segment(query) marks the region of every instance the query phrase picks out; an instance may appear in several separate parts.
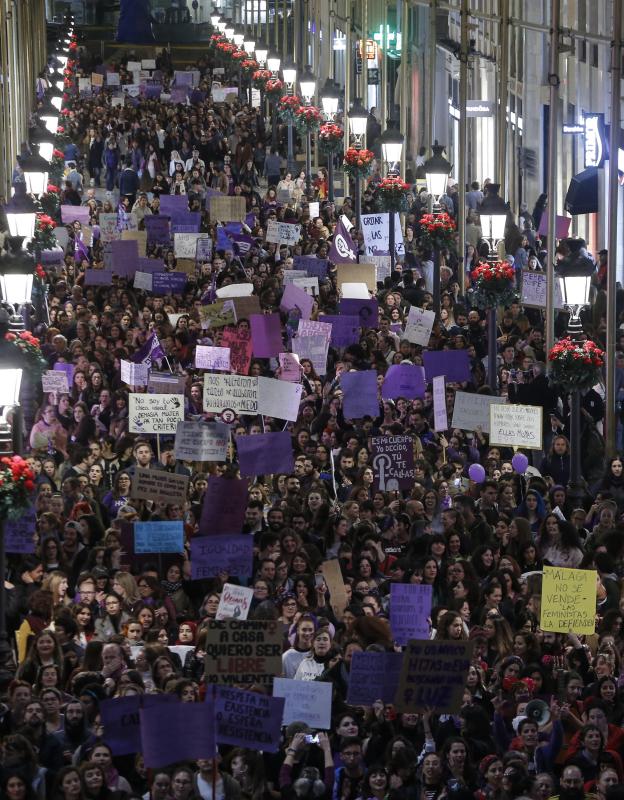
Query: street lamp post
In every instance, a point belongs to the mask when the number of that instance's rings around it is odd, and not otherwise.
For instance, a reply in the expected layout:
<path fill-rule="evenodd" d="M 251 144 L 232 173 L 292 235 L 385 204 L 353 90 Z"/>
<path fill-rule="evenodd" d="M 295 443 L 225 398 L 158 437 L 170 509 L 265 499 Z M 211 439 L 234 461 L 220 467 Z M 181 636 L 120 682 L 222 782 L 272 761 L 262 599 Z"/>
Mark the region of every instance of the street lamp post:
<path fill-rule="evenodd" d="M 289 59 L 282 67 L 283 78 L 289 95 L 293 94 L 295 84 L 297 77 L 297 69 L 293 61 Z M 288 135 L 287 166 L 287 170 L 293 177 L 296 169 L 294 158 L 293 125 L 292 119 L 289 116 L 287 129 Z"/>
<path fill-rule="evenodd" d="M 400 164 L 404 141 L 404 136 L 400 132 L 393 121 L 388 120 L 386 130 L 381 134 L 380 139 L 383 159 L 386 163 L 388 175 L 399 175 L 397 164 Z M 393 209 L 389 213 L 389 247 L 391 263 L 391 272 L 395 271 L 396 257 L 395 232 L 395 213 Z"/>
<path fill-rule="evenodd" d="M 302 97 L 306 106 L 310 106 L 316 90 L 316 79 L 311 70 L 310 66 L 307 66 L 304 73 L 299 80 Z M 309 128 L 306 131 L 306 195 L 309 200 L 311 196 L 311 134 Z"/>
<path fill-rule="evenodd" d="M 488 241 L 489 249 L 488 260 L 496 262 L 498 258 L 498 244 L 504 239 L 508 210 L 508 205 L 498 194 L 499 184 L 488 184 L 488 194 L 485 198 L 480 208 L 481 225 L 484 238 Z M 488 308 L 488 382 L 493 395 L 497 393 L 497 307 Z"/>
<path fill-rule="evenodd" d="M 594 261 L 578 252 L 584 244 L 583 240 L 569 239 L 565 241 L 573 252 L 557 264 L 557 271 L 564 305 L 570 314 L 567 329 L 568 336 L 575 342 L 579 342 L 583 333 L 583 328 L 580 316 L 582 309 L 589 304 L 589 297 L 591 285 L 591 277 L 595 271 Z M 581 394 L 579 388 L 570 390 L 570 470 L 568 488 L 568 495 L 575 508 L 581 503 L 585 494 L 585 485 L 582 477 L 581 454 Z"/>
<path fill-rule="evenodd" d="M 357 150 L 361 149 L 365 134 L 368 118 L 368 113 L 359 98 L 355 98 L 351 108 L 348 113 L 348 117 L 350 132 L 354 140 L 354 145 Z M 358 230 L 359 231 L 361 223 L 361 180 L 359 175 L 354 176 L 355 212 Z"/>
<path fill-rule="evenodd" d="M 281 59 L 279 55 L 276 51 L 271 51 L 268 55 L 266 60 L 267 68 L 271 73 L 274 79 L 278 77 L 281 64 Z M 275 150 L 277 146 L 277 113 L 275 110 L 272 116 L 272 146 Z M 264 110 L 264 96 L 263 94 L 262 105 Z"/>
<path fill-rule="evenodd" d="M 439 200 L 446 190 L 448 178 L 452 169 L 452 165 L 443 155 L 445 147 L 438 144 L 437 139 L 431 147 L 433 154 L 424 164 L 428 192 L 432 199 L 432 214 L 435 216 L 441 213 L 441 208 Z M 440 309 L 440 255 L 438 246 L 434 244 L 433 255 L 433 310 L 439 317 Z"/>
<path fill-rule="evenodd" d="M 328 78 L 321 93 L 321 102 L 324 115 L 328 121 L 333 122 L 338 111 L 340 97 L 340 93 L 334 81 Z M 328 198 L 330 202 L 334 202 L 334 163 L 335 153 L 332 151 L 327 153 L 328 171 Z"/>

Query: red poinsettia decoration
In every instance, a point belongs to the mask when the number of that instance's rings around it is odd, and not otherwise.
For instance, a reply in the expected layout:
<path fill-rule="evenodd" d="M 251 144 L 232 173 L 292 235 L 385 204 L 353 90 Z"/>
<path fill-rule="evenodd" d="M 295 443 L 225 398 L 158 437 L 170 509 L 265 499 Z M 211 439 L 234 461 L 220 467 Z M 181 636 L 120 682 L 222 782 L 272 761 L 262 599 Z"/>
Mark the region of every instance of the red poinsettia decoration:
<path fill-rule="evenodd" d="M 268 81 L 272 78 L 272 74 L 270 70 L 262 69 L 257 69 L 253 72 L 252 77 L 253 82 L 256 88 L 265 89 L 267 81 Z"/>
<path fill-rule="evenodd" d="M 65 130 L 64 126 L 58 126 L 57 129 L 57 135 L 66 133 L 65 132 Z"/>
<path fill-rule="evenodd" d="M 38 263 L 35 268 L 35 276 L 41 280 L 45 280 L 47 276 L 43 267 L 40 263 Z"/>
<path fill-rule="evenodd" d="M 286 95 L 281 98 L 279 103 L 281 108 L 294 110 L 301 106 L 301 100 L 298 95 Z"/>
<path fill-rule="evenodd" d="M 345 153 L 343 163 L 343 168 L 346 173 L 352 177 L 364 178 L 370 174 L 372 167 L 372 163 L 375 157 L 374 153 L 367 149 L 358 149 L 354 147 L 349 147 Z"/>
<path fill-rule="evenodd" d="M 232 56 L 233 60 L 238 61 L 242 61 L 248 58 L 248 56 L 245 50 L 243 49 L 235 49 L 235 50 L 232 54 Z"/>
<path fill-rule="evenodd" d="M 37 223 L 40 230 L 52 230 L 57 227 L 56 223 L 49 215 L 45 214 L 37 214 Z"/>
<path fill-rule="evenodd" d="M 259 64 L 255 59 L 251 58 L 247 58 L 241 61 L 241 68 L 247 73 L 251 73 L 256 74 Z"/>
<path fill-rule="evenodd" d="M 16 335 L 11 332 L 5 333 L 5 340 L 20 350 L 25 365 L 25 369 L 32 377 L 34 381 L 38 381 L 45 370 L 49 368 L 40 348 L 40 340 L 32 335 L 29 331 L 23 331 Z"/>
<path fill-rule="evenodd" d="M 59 158 L 64 159 L 64 152 L 56 148 L 53 151 L 53 158 Z"/>
<path fill-rule="evenodd" d="M 47 193 L 57 194 L 59 191 L 58 187 L 53 184 L 48 184 L 46 189 Z"/>
<path fill-rule="evenodd" d="M 553 381 L 561 386 L 567 391 L 590 388 L 601 381 L 601 370 L 604 366 L 604 352 L 592 340 L 576 341 L 569 337 L 565 337 L 557 342 L 550 350 L 548 356 Z"/>
<path fill-rule="evenodd" d="M 19 516 L 21 511 L 29 506 L 31 493 L 35 490 L 35 475 L 26 461 L 19 456 L 15 455 L 11 457 L 6 456 L 0 459 L 0 512 L 4 518 L 15 518 Z"/>
<path fill-rule="evenodd" d="M 302 105 L 297 108 L 294 113 L 297 126 L 299 130 L 305 133 L 311 132 L 318 129 L 323 120 L 323 116 L 321 110 L 314 106 L 304 106 Z"/>
<path fill-rule="evenodd" d="M 280 79 L 276 78 L 272 78 L 267 80 L 265 86 L 265 90 L 267 94 L 275 95 L 279 94 L 283 91 L 284 85 Z"/>
<path fill-rule="evenodd" d="M 500 261 L 493 263 L 487 263 L 485 262 L 479 263 L 471 273 L 471 277 L 475 282 L 480 281 L 487 283 L 502 281 L 510 281 L 514 279 L 514 270 L 508 261 Z"/>

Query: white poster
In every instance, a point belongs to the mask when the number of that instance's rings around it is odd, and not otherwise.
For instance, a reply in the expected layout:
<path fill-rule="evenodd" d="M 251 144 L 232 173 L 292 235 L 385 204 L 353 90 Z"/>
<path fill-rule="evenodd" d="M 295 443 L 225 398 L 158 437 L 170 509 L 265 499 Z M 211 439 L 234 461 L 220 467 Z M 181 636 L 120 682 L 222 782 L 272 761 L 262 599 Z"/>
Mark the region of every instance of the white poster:
<path fill-rule="evenodd" d="M 318 277 L 308 277 L 302 276 L 302 271 L 293 271 L 297 274 L 291 282 L 296 286 L 304 291 L 309 295 L 313 297 L 318 296 L 319 288 Z"/>
<path fill-rule="evenodd" d="M 68 393 L 68 378 L 66 373 L 59 370 L 47 370 L 42 376 L 42 388 L 44 392 Z"/>
<path fill-rule="evenodd" d="M 546 307 L 547 275 L 544 273 L 523 270 L 522 275 L 522 284 L 521 301 L 523 305 L 544 308 Z M 559 280 L 555 278 L 554 289 L 554 300 L 555 308 L 563 309 L 563 302 Z"/>
<path fill-rule="evenodd" d="M 297 336 L 292 339 L 292 352 L 297 354 L 300 360 L 309 359 L 318 375 L 326 375 L 327 357 L 329 346 L 329 339 L 323 335 L 313 335 Z"/>
<path fill-rule="evenodd" d="M 306 723 L 312 730 L 329 730 L 331 723 L 332 693 L 332 686 L 331 682 L 297 680 L 285 678 L 275 678 L 273 682 L 273 697 L 281 697 L 285 699 L 283 725 L 287 726 L 296 721 Z"/>
<path fill-rule="evenodd" d="M 265 241 L 267 242 L 279 244 L 293 245 L 297 243 L 301 237 L 301 226 L 297 224 L 283 223 L 276 220 L 269 220 L 267 226 Z"/>
<path fill-rule="evenodd" d="M 230 432 L 228 426 L 220 422 L 208 423 L 197 421 L 184 421 L 177 424 L 174 449 L 176 459 L 188 461 L 200 461 L 204 462 L 225 461 L 227 456 L 227 449 L 230 437 Z"/>
<path fill-rule="evenodd" d="M 134 275 L 134 288 L 142 290 L 151 292 L 153 287 L 153 277 L 151 273 L 147 273 L 138 271 Z"/>
<path fill-rule="evenodd" d="M 249 588 L 226 583 L 225 582 L 216 614 L 215 620 L 233 619 L 242 620 L 247 620 L 253 595 L 253 588 Z"/>
<path fill-rule="evenodd" d="M 199 369 L 210 369 L 230 372 L 230 347 L 217 347 L 197 345 L 195 352 L 195 367 Z"/>
<path fill-rule="evenodd" d="M 184 420 L 184 396 L 172 394 L 143 394 L 130 392 L 129 397 L 129 432 L 134 433 L 175 433 L 179 422 Z"/>
<path fill-rule="evenodd" d="M 451 427 L 473 432 L 479 426 L 484 433 L 490 433 L 490 405 L 495 404 L 505 404 L 505 399 L 497 396 L 457 391 L 455 395 L 453 414 Z"/>
<path fill-rule="evenodd" d="M 174 233 L 174 251 L 176 258 L 190 259 L 194 261 L 196 257 L 197 247 L 197 241 L 202 237 L 202 233 Z"/>
<path fill-rule="evenodd" d="M 303 388 L 301 384 L 292 384 L 272 378 L 242 376 L 236 375 L 221 375 L 212 373 L 204 375 L 203 407 L 206 412 L 219 414 L 225 411 L 230 411 L 236 414 L 259 414 L 296 422 Z"/>
<path fill-rule="evenodd" d="M 301 383 L 286 383 L 277 379 L 264 377 L 258 377 L 258 399 L 259 411 L 262 415 L 290 421 L 297 421 L 303 389 Z"/>
<path fill-rule="evenodd" d="M 491 404 L 490 409 L 490 446 L 505 446 L 540 450 L 542 446 L 542 407 L 538 406 L 514 404 Z"/>
<path fill-rule="evenodd" d="M 404 332 L 402 337 L 415 344 L 426 347 L 429 343 L 432 328 L 435 321 L 435 312 L 422 309 L 415 306 L 411 306 L 407 318 Z"/>
<path fill-rule="evenodd" d="M 131 386 L 147 386 L 149 374 L 149 368 L 148 364 L 139 363 L 139 364 L 127 360 L 121 359 L 121 378 L 123 382 Z"/>
<path fill-rule="evenodd" d="M 445 386 L 445 376 L 437 376 L 433 378 L 433 399 L 434 421 L 434 430 L 437 432 L 446 431 L 448 428 L 448 420 L 446 407 Z"/>
<path fill-rule="evenodd" d="M 390 215 L 386 213 L 361 215 L 362 230 L 366 255 L 380 256 L 390 254 Z M 405 252 L 399 213 L 395 213 L 394 233 L 395 237 L 395 255 L 402 256 Z"/>

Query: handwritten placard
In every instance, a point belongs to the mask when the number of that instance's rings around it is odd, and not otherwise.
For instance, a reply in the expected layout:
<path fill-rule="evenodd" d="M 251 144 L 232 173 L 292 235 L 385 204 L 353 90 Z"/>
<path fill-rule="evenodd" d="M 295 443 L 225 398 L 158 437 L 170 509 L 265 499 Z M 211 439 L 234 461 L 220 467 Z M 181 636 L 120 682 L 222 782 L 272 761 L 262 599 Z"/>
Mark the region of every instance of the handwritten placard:
<path fill-rule="evenodd" d="M 417 713 L 430 709 L 441 714 L 458 714 L 462 706 L 466 679 L 472 658 L 473 642 L 465 641 L 435 640 L 410 640 L 405 649 L 402 668 L 395 703 L 397 710 L 402 712 Z"/>
<path fill-rule="evenodd" d="M 226 461 L 227 449 L 230 437 L 229 428 L 220 422 L 208 423 L 196 421 L 184 421 L 178 423 L 175 440 L 174 451 L 176 458 L 180 460 L 205 462 Z"/>
<path fill-rule="evenodd" d="M 543 574 L 540 628 L 545 631 L 561 633 L 590 634 L 595 633 L 596 599 L 596 590 L 597 572 L 593 570 L 574 569 L 558 567 L 544 566 Z"/>
<path fill-rule="evenodd" d="M 251 602 L 253 598 L 253 589 L 251 588 L 225 583 L 221 595 L 215 619 L 218 620 L 233 619 L 240 620 L 246 620 L 251 606 Z"/>
<path fill-rule="evenodd" d="M 505 446 L 542 450 L 542 416 L 543 410 L 541 406 L 513 404 L 490 404 L 490 446 Z"/>
<path fill-rule="evenodd" d="M 197 345 L 195 353 L 195 366 L 199 369 L 209 369 L 225 371 L 230 371 L 230 347 L 217 347 Z"/>
<path fill-rule="evenodd" d="M 411 639 L 415 639 L 428 637 L 430 632 L 429 618 L 431 613 L 432 597 L 432 586 L 425 584 L 402 584 L 392 583 L 391 588 L 390 611 L 390 620 L 392 632 L 397 644 L 404 645 Z"/>
<path fill-rule="evenodd" d="M 207 684 L 254 684 L 269 685 L 275 676 L 282 673 L 282 642 L 284 625 L 276 621 L 231 619 L 219 621 L 207 619 L 207 626 L 205 669 L 205 679 Z M 240 658 L 241 648 L 244 647 L 245 657 Z"/>
<path fill-rule="evenodd" d="M 480 427 L 484 433 L 490 433 L 490 406 L 494 404 L 505 404 L 505 398 L 477 393 L 473 393 L 457 391 L 455 397 L 451 427 L 469 431 L 473 431 Z"/>
<path fill-rule="evenodd" d="M 184 399 L 183 395 L 161 394 L 149 394 L 129 393 L 129 432 L 134 433 L 176 433 L 177 423 L 184 419 Z"/>
<path fill-rule="evenodd" d="M 132 479 L 131 498 L 152 500 L 157 499 L 166 503 L 174 504 L 185 503 L 190 479 L 186 476 L 154 469 L 147 469 L 136 466 Z"/>
<path fill-rule="evenodd" d="M 134 550 L 135 554 L 156 553 L 181 553 L 183 549 L 184 534 L 183 529 L 183 522 L 179 520 L 170 521 L 134 522 Z"/>

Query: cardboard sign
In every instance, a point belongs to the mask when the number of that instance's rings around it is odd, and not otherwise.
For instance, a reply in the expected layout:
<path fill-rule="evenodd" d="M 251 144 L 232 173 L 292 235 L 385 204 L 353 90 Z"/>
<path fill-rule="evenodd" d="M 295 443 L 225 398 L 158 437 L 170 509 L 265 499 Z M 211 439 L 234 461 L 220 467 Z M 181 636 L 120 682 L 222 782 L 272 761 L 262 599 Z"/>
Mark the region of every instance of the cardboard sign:
<path fill-rule="evenodd" d="M 103 243 L 121 239 L 121 231 L 118 224 L 118 215 L 115 213 L 100 213 L 99 218 L 100 237 Z"/>
<path fill-rule="evenodd" d="M 472 659 L 473 642 L 466 641 L 426 640 L 411 640 L 405 649 L 402 668 L 395 703 L 397 710 L 401 712 L 417 713 L 430 709 L 439 714 L 456 714 L 461 710 L 466 679 Z"/>
<path fill-rule="evenodd" d="M 456 391 L 451 427 L 469 431 L 473 431 L 480 426 L 484 433 L 490 433 L 490 406 L 494 404 L 499 405 L 505 403 L 505 398 L 477 393 L 471 393 Z"/>
<path fill-rule="evenodd" d="M 341 617 L 348 603 L 348 599 L 345 587 L 345 583 L 338 559 L 333 559 L 325 561 L 321 564 L 321 571 L 330 594 L 330 603 L 332 608 L 337 616 Z"/>
<path fill-rule="evenodd" d="M 366 263 L 358 263 L 354 264 L 344 263 L 336 265 L 337 275 L 337 285 L 339 293 L 343 291 L 343 284 L 348 283 L 365 283 L 368 290 L 374 293 L 376 290 L 376 269 L 374 264 Z M 364 299 L 368 298 L 367 294 Z"/>
<path fill-rule="evenodd" d="M 304 359 L 311 361 L 315 371 L 320 375 L 325 375 L 327 368 L 327 358 L 330 339 L 323 334 L 318 334 L 314 335 L 299 335 L 293 338 L 291 348 L 293 353 L 297 355 L 300 361 Z"/>
<path fill-rule="evenodd" d="M 411 436 L 391 436 L 383 435 L 371 437 L 372 464 L 375 490 L 386 491 L 392 491 L 412 488 L 415 478 L 413 443 Z"/>
<path fill-rule="evenodd" d="M 148 383 L 148 391 L 158 394 L 183 394 L 186 386 L 186 376 L 180 376 L 169 373 L 150 371 Z"/>
<path fill-rule="evenodd" d="M 596 613 L 596 590 L 597 572 L 593 570 L 574 569 L 558 567 L 544 566 L 543 573 L 541 613 L 540 626 L 543 631 L 580 634 L 594 634 Z"/>
<path fill-rule="evenodd" d="M 253 588 L 251 588 L 225 583 L 223 587 L 219 604 L 215 618 L 217 620 L 233 619 L 240 620 L 246 620 L 248 615 L 253 597 Z"/>
<path fill-rule="evenodd" d="M 111 269 L 95 268 L 89 268 L 85 270 L 84 277 L 84 285 L 87 286 L 91 285 L 94 286 L 111 286 L 113 281 L 113 273 Z"/>
<path fill-rule="evenodd" d="M 259 298 L 257 295 L 249 295 L 247 296 L 234 296 L 232 300 L 234 307 L 237 322 L 243 319 L 249 319 L 251 315 L 261 313 Z"/>
<path fill-rule="evenodd" d="M 279 379 L 291 382 L 298 383 L 301 381 L 301 377 L 302 369 L 297 355 L 292 353 L 279 353 L 278 360 L 280 370 Z"/>
<path fill-rule="evenodd" d="M 433 378 L 440 375 L 444 375 L 447 383 L 454 382 L 470 382 L 472 379 L 469 356 L 467 350 L 442 350 L 432 351 L 428 350 L 423 353 L 423 361 L 425 369 L 425 374 L 427 382 L 432 381 Z"/>
<path fill-rule="evenodd" d="M 144 230 L 123 230 L 121 233 L 121 241 L 136 241 L 138 246 L 138 251 L 139 257 L 146 257 L 147 239 L 147 232 Z"/>
<path fill-rule="evenodd" d="M 270 685 L 274 677 L 282 673 L 282 654 L 283 624 L 276 621 L 231 619 L 220 621 L 207 619 L 207 629 L 205 667 L 205 680 L 207 684 L 251 684 Z"/>
<path fill-rule="evenodd" d="M 42 376 L 42 388 L 44 392 L 69 393 L 68 377 L 65 373 L 55 370 L 47 370 Z"/>
<path fill-rule="evenodd" d="M 234 478 L 228 478 L 214 475 L 209 478 L 203 501 L 199 530 L 200 536 L 213 535 L 228 535 L 241 533 L 244 522 L 247 502 L 247 481 Z"/>
<path fill-rule="evenodd" d="M 129 432 L 134 433 L 175 433 L 179 422 L 184 420 L 184 396 L 168 394 L 147 394 L 129 393 Z"/>
<path fill-rule="evenodd" d="M 236 437 L 240 475 L 246 477 L 280 473 L 289 474 L 294 471 L 294 455 L 290 433 L 286 431 L 277 431 Z"/>
<path fill-rule="evenodd" d="M 424 347 L 428 346 L 433 325 L 435 321 L 435 312 L 426 310 L 413 306 L 409 310 L 408 316 L 402 338 L 406 339 L 410 342 Z"/>
<path fill-rule="evenodd" d="M 322 730 L 329 730 L 331 725 L 332 690 L 333 684 L 321 681 L 307 681 L 284 678 L 275 678 L 273 685 L 273 696 L 285 698 L 283 718 L 283 725 L 287 726 L 294 722 L 305 722 L 311 729 Z"/>
<path fill-rule="evenodd" d="M 104 83 L 104 76 L 100 74 L 93 72 L 91 75 L 91 82 L 92 86 L 97 86 L 102 87 Z"/>
<path fill-rule="evenodd" d="M 396 399 L 400 397 L 411 399 L 424 396 L 426 388 L 423 368 L 412 364 L 401 363 L 390 365 L 385 375 L 381 390 L 382 399 Z"/>
<path fill-rule="evenodd" d="M 181 553 L 184 549 L 184 539 L 183 522 L 179 520 L 168 521 L 134 522 L 134 552 L 138 554 L 153 553 Z"/>
<path fill-rule="evenodd" d="M 171 237 L 170 230 L 170 217 L 163 214 L 157 215 L 149 215 L 144 218 L 145 229 L 147 233 L 147 242 L 150 244 L 169 246 Z"/>
<path fill-rule="evenodd" d="M 219 744 L 233 745 L 264 752 L 278 752 L 281 739 L 281 730 L 284 707 L 284 699 L 268 697 L 256 692 L 250 692 L 235 688 L 218 687 L 215 700 L 216 739 Z"/>
<path fill-rule="evenodd" d="M 248 534 L 239 535 L 195 536 L 191 541 L 191 580 L 200 580 L 216 577 L 222 572 L 242 578 L 247 578 L 251 576 L 253 571 L 253 536 Z"/>
<path fill-rule="evenodd" d="M 210 369 L 230 372 L 230 347 L 217 347 L 197 345 L 195 351 L 195 367 L 199 369 Z"/>
<path fill-rule="evenodd" d="M 170 294 L 174 295 L 183 293 L 185 289 L 187 281 L 187 275 L 183 272 L 163 272 L 152 274 L 152 290 L 154 294 L 163 295 Z"/>
<path fill-rule="evenodd" d="M 246 212 L 246 201 L 244 197 L 217 196 L 207 198 L 209 215 L 211 221 L 228 222 L 236 221 L 241 222 L 245 222 Z"/>
<path fill-rule="evenodd" d="M 227 449 L 230 437 L 229 427 L 219 422 L 208 423 L 196 421 L 183 421 L 178 423 L 175 440 L 174 451 L 176 459 L 187 461 L 212 462 L 224 462 L 227 457 Z"/>
<path fill-rule="evenodd" d="M 168 504 L 184 504 L 187 499 L 189 480 L 187 476 L 154 469 L 146 469 L 136 466 L 132 480 L 131 498 L 151 500 L 157 499 Z"/>
<path fill-rule="evenodd" d="M 90 208 L 87 206 L 77 206 L 69 204 L 60 204 L 62 224 L 72 224 L 77 221 L 85 225 L 89 225 L 90 215 Z"/>
<path fill-rule="evenodd" d="M 349 672 L 349 683 L 346 701 L 348 705 L 359 706 L 371 706 L 379 700 L 387 704 L 393 704 L 401 670 L 403 658 L 402 653 L 384 652 L 354 652 Z"/>
<path fill-rule="evenodd" d="M 391 587 L 390 610 L 390 620 L 392 632 L 397 644 L 406 645 L 410 639 L 423 639 L 428 637 L 430 633 L 429 617 L 431 613 L 432 597 L 432 586 L 425 584 L 400 584 L 392 583 Z"/>
<path fill-rule="evenodd" d="M 152 292 L 153 284 L 152 273 L 148 273 L 140 271 L 136 271 L 134 275 L 134 279 L 133 284 L 134 288 L 144 291 Z"/>
<path fill-rule="evenodd" d="M 543 410 L 541 406 L 513 404 L 491 404 L 490 409 L 490 446 L 505 446 L 542 450 L 542 418 Z"/>
<path fill-rule="evenodd" d="M 200 305 L 198 309 L 202 329 L 214 329 L 223 327 L 227 325 L 233 325 L 236 321 L 234 306 L 234 301 L 230 300 L 218 300 L 214 303 L 209 305 Z"/>

